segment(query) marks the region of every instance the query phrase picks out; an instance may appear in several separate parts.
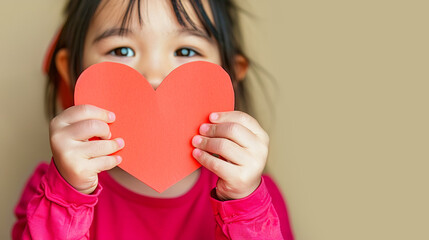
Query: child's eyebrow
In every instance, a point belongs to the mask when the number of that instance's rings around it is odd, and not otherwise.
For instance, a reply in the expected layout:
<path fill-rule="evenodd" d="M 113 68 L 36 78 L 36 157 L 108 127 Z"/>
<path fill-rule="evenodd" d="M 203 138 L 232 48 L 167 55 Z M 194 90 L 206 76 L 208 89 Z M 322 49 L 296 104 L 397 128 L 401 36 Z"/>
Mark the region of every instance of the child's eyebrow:
<path fill-rule="evenodd" d="M 177 35 L 191 35 L 203 38 L 210 42 L 214 41 L 213 40 L 205 31 L 199 29 L 189 28 L 182 28 L 176 31 Z"/>
<path fill-rule="evenodd" d="M 133 32 L 129 29 L 125 28 L 112 28 L 108 29 L 99 35 L 94 39 L 93 43 L 96 43 L 106 38 L 114 36 L 122 36 L 127 35 L 132 33 Z"/>

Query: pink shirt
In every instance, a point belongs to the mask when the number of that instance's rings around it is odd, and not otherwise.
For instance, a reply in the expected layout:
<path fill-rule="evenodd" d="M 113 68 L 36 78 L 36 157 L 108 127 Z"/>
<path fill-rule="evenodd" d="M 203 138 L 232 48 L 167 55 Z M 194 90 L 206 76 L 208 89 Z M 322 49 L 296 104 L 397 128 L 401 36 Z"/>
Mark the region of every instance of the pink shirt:
<path fill-rule="evenodd" d="M 105 240 L 112 239 L 223 239 L 293 239 L 285 203 L 278 189 L 270 177 L 263 176 L 262 182 L 258 189 L 249 196 L 243 199 L 228 201 L 219 201 L 212 197 L 217 178 L 214 174 L 202 167 L 200 177 L 194 187 L 182 196 L 176 198 L 164 199 L 153 198 L 140 195 L 125 188 L 114 180 L 107 172 L 99 173 L 99 185 L 93 194 L 89 195 L 82 194 L 69 185 L 61 176 L 53 163 L 49 164 L 40 164 L 28 182 L 15 211 L 17 219 L 12 231 L 12 239 L 101 239 Z"/>

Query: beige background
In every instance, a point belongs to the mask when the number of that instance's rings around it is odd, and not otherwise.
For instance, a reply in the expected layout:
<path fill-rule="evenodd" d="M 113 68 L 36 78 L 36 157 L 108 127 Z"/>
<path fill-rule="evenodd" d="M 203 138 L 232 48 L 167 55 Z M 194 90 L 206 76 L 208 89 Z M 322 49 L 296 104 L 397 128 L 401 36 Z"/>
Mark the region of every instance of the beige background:
<path fill-rule="evenodd" d="M 272 142 L 269 169 L 277 180 L 287 198 L 293 227 L 298 240 L 398 239 L 428 240 L 429 236 L 428 148 L 429 130 L 428 97 L 429 63 L 428 4 L 426 0 L 365 0 L 355 1 L 333 0 L 319 1 L 254 0 L 242 1 L 255 16 L 245 22 L 247 46 L 252 56 L 277 78 L 277 87 L 271 84 L 267 87 L 272 93 L 277 88 L 275 127 L 263 116 L 264 126 L 270 129 Z M 12 212 L 24 184 L 38 162 L 50 158 L 47 134 L 47 123 L 43 114 L 43 93 L 44 81 L 40 68 L 44 52 L 58 25 L 63 0 L 17 1 L 1 1 L 0 6 L 0 74 L 0 133 L 1 158 L 0 177 L 0 239 L 7 239 L 14 219 Z M 267 115 L 266 106 L 259 104 L 259 115 Z M 257 103 L 263 98 L 256 96 Z"/>

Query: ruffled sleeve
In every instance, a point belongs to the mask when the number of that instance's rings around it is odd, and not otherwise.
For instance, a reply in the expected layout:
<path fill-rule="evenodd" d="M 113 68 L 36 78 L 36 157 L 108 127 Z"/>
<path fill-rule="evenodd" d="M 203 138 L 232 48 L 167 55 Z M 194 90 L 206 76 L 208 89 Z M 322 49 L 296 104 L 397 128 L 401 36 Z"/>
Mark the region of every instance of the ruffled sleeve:
<path fill-rule="evenodd" d="M 20 200 L 15 210 L 15 214 L 17 220 L 13 227 L 12 234 L 12 239 L 89 239 L 89 229 L 93 219 L 94 211 L 94 207 L 97 203 L 102 188 L 99 184 L 93 194 L 89 195 L 83 194 L 76 190 L 63 179 L 52 160 L 49 166 L 46 164 L 40 164 L 34 173 L 27 183 Z"/>
<path fill-rule="evenodd" d="M 257 239 L 261 240 L 266 239 L 283 239 L 292 240 L 293 238 L 289 226 L 285 226 L 285 229 L 289 229 L 289 233 L 284 236 L 283 237 L 281 223 L 278 214 L 269 190 L 266 183 L 267 181 L 263 176 L 260 186 L 250 195 L 242 199 L 226 201 L 220 201 L 215 198 L 215 189 L 212 190 L 212 194 L 211 201 L 215 218 L 217 223 L 216 236 L 217 239 Z M 267 179 L 270 185 L 273 183 L 271 179 Z M 284 202 L 275 201 L 284 205 Z M 283 223 L 289 225 L 289 222 Z M 283 231 L 287 233 L 288 231 Z"/>

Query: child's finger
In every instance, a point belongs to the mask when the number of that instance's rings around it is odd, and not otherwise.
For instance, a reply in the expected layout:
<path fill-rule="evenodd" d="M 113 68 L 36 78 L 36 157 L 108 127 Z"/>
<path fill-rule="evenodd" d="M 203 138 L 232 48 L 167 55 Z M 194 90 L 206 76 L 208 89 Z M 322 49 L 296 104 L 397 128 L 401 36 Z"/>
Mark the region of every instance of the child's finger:
<path fill-rule="evenodd" d="M 233 163 L 238 165 L 242 165 L 245 163 L 245 159 L 248 159 L 248 153 L 241 147 L 235 143 L 230 140 L 223 138 L 209 138 L 197 135 L 192 140 L 193 146 L 199 149 L 212 153 L 217 154 L 223 157 L 227 160 Z"/>
<path fill-rule="evenodd" d="M 226 138 L 234 142 L 243 147 L 248 148 L 254 145 L 255 142 L 259 141 L 259 138 L 252 132 L 249 129 L 238 123 L 226 122 L 228 123 L 210 124 L 205 123 L 201 125 L 199 131 L 201 135 L 209 137 L 222 138 Z"/>
<path fill-rule="evenodd" d="M 249 115 L 243 112 L 237 111 L 231 111 L 229 112 L 218 112 L 210 114 L 209 118 L 212 123 L 233 122 L 238 123 L 242 125 L 247 128 L 259 137 L 264 143 L 268 143 L 269 139 L 268 135 L 266 133 L 255 119 Z"/>
<path fill-rule="evenodd" d="M 83 143 L 81 144 L 84 144 L 82 151 L 86 156 L 88 158 L 95 158 L 97 157 L 109 155 L 118 151 L 124 147 L 124 140 L 121 138 L 117 138 L 113 140 L 101 140 L 91 141 Z"/>
<path fill-rule="evenodd" d="M 58 122 L 62 122 L 66 124 L 73 124 L 73 123 L 81 121 L 90 119 L 94 119 L 102 121 L 109 123 L 113 122 L 115 119 L 115 115 L 114 113 L 98 107 L 92 105 L 86 104 L 84 105 L 80 105 L 71 107 L 67 109 L 57 117 L 56 121 Z"/>
<path fill-rule="evenodd" d="M 120 156 L 103 156 L 101 157 L 94 158 L 90 160 L 89 161 L 90 167 L 91 169 L 95 169 L 98 172 L 106 171 L 111 169 L 121 163 L 122 159 Z"/>
<path fill-rule="evenodd" d="M 91 119 L 92 120 L 85 120 L 77 122 L 68 126 L 64 128 L 64 132 L 71 138 L 75 140 L 80 141 L 89 139 L 93 137 L 99 137 L 103 139 L 109 139 L 111 135 L 110 130 L 110 128 L 107 123 L 104 122 L 99 120 L 95 120 Z"/>
<path fill-rule="evenodd" d="M 223 160 L 213 156 L 210 154 L 202 150 L 195 148 L 197 149 L 194 149 L 192 155 L 193 153 L 194 158 L 203 166 L 215 174 L 220 178 L 226 180 L 231 178 L 237 171 L 237 166 L 233 164 L 227 162 Z"/>

